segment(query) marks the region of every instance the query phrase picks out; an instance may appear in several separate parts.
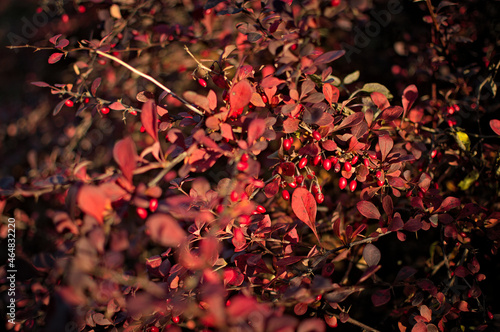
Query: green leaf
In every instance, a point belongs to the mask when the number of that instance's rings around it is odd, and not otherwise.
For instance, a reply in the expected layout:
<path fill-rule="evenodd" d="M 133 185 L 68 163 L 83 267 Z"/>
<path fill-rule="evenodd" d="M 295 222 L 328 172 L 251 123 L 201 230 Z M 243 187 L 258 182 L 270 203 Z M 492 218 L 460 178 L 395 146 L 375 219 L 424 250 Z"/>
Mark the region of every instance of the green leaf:
<path fill-rule="evenodd" d="M 389 99 L 392 99 L 393 97 L 388 88 L 385 87 L 385 86 L 378 83 L 367 83 L 360 89 L 354 92 L 351 97 L 360 92 L 366 92 L 368 93 L 377 92 L 381 93 Z"/>
<path fill-rule="evenodd" d="M 460 189 L 464 191 L 468 189 L 479 177 L 480 173 L 476 170 L 474 170 L 468 174 L 464 179 L 460 181 L 458 185 Z"/>
<path fill-rule="evenodd" d="M 360 75 L 360 72 L 358 71 L 356 71 L 348 75 L 344 78 L 344 82 L 342 82 L 346 85 L 350 84 L 358 80 Z"/>

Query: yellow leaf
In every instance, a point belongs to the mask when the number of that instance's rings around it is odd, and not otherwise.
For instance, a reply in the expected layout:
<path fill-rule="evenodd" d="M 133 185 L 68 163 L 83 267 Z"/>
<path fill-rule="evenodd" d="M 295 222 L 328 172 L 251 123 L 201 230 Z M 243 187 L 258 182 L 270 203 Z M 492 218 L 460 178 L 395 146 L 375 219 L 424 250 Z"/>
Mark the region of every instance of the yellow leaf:
<path fill-rule="evenodd" d="M 457 142 L 462 149 L 468 151 L 470 150 L 470 147 L 471 143 L 469 137 L 466 133 L 462 132 L 457 132 L 456 134 L 456 138 Z"/>

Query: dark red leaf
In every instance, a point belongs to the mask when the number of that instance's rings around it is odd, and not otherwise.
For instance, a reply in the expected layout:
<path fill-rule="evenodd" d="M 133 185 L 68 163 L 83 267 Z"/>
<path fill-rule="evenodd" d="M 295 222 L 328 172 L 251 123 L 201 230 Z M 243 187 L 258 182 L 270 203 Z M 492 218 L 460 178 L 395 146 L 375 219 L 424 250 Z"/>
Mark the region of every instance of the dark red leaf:
<path fill-rule="evenodd" d="M 471 273 L 463 266 L 458 266 L 454 271 L 455 275 L 458 277 L 464 278 Z"/>
<path fill-rule="evenodd" d="M 91 91 L 92 95 L 95 95 L 99 86 L 100 86 L 101 82 L 101 78 L 99 77 L 97 78 L 93 81 L 93 82 L 91 86 Z"/>
<path fill-rule="evenodd" d="M 260 84 L 260 87 L 263 88 L 271 88 L 276 86 L 280 84 L 286 82 L 273 76 L 268 76 L 262 80 Z"/>
<path fill-rule="evenodd" d="M 370 243 L 365 246 L 365 247 L 363 251 L 363 257 L 366 262 L 368 266 L 374 266 L 378 264 L 381 258 L 381 254 L 379 249 L 374 245 Z"/>
<path fill-rule="evenodd" d="M 409 266 L 405 266 L 401 268 L 397 275 L 395 279 L 395 282 L 399 282 L 407 279 L 411 277 L 417 273 L 417 270 L 414 268 Z"/>
<path fill-rule="evenodd" d="M 384 211 L 388 216 L 391 216 L 393 212 L 393 202 L 391 196 L 387 195 L 383 198 L 382 202 Z"/>
<path fill-rule="evenodd" d="M 292 209 L 296 216 L 308 226 L 313 232 L 318 240 L 319 242 L 319 238 L 317 234 L 315 225 L 317 209 L 317 204 L 315 199 L 311 192 L 304 188 L 298 188 L 293 192 L 292 199 Z"/>
<path fill-rule="evenodd" d="M 415 232 L 421 229 L 422 228 L 422 224 L 420 220 L 411 218 L 408 222 L 406 222 L 404 226 L 404 230 L 412 232 Z"/>
<path fill-rule="evenodd" d="M 410 85 L 404 90 L 402 98 L 402 102 L 403 108 L 405 113 L 409 110 L 414 102 L 418 97 L 418 91 L 416 86 L 414 85 Z"/>
<path fill-rule="evenodd" d="M 333 61 L 339 58 L 345 54 L 345 51 L 343 50 L 338 50 L 336 51 L 330 51 L 323 54 L 318 57 L 314 60 L 314 64 L 316 65 L 328 63 Z"/>
<path fill-rule="evenodd" d="M 381 119 L 389 122 L 392 121 L 393 121 L 403 114 L 403 108 L 400 106 L 391 106 L 387 108 L 380 114 L 379 119 Z"/>
<path fill-rule="evenodd" d="M 149 135 L 156 141 L 158 141 L 158 130 L 157 128 L 158 126 L 156 108 L 154 103 L 152 100 L 148 100 L 142 107 L 141 117 L 141 121 L 144 128 Z"/>
<path fill-rule="evenodd" d="M 303 315 L 307 312 L 308 308 L 308 305 L 305 303 L 297 303 L 294 307 L 294 313 L 299 316 Z"/>
<path fill-rule="evenodd" d="M 61 53 L 57 52 L 58 53 L 54 53 L 49 57 L 48 62 L 49 64 L 53 64 L 57 62 L 61 59 L 64 54 L 65 53 Z"/>
<path fill-rule="evenodd" d="M 58 34 L 54 36 L 49 39 L 49 43 L 50 42 L 55 45 L 56 45 L 58 40 L 62 35 L 63 34 Z"/>
<path fill-rule="evenodd" d="M 252 120 L 248 128 L 248 132 L 247 141 L 249 145 L 250 146 L 263 135 L 266 129 L 266 121 L 263 119 L 257 119 L 259 118 Z"/>
<path fill-rule="evenodd" d="M 280 178 L 276 178 L 276 179 L 266 185 L 264 189 L 264 192 L 267 198 L 270 198 L 276 195 L 278 192 L 280 188 L 279 183 L 280 185 Z"/>
<path fill-rule="evenodd" d="M 39 87 L 49 87 L 51 86 L 47 83 L 39 81 L 35 82 L 31 82 L 31 84 Z"/>
<path fill-rule="evenodd" d="M 460 206 L 460 199 L 450 196 L 445 198 L 437 210 L 435 211 L 436 213 L 441 212 L 446 212 L 452 209 Z"/>
<path fill-rule="evenodd" d="M 235 252 L 238 252 L 243 250 L 246 246 L 246 240 L 242 230 L 239 228 L 235 228 L 233 231 L 233 237 L 232 242 L 235 248 Z"/>
<path fill-rule="evenodd" d="M 391 298 L 391 294 L 390 289 L 381 289 L 383 290 L 378 290 L 374 293 L 372 294 L 371 298 L 372 302 L 375 307 L 381 306 L 389 302 Z"/>
<path fill-rule="evenodd" d="M 318 318 L 310 318 L 301 322 L 297 329 L 297 332 L 323 332 L 327 329 L 323 320 Z"/>
<path fill-rule="evenodd" d="M 300 119 L 288 118 L 283 122 L 283 132 L 286 133 L 292 133 L 298 130 L 301 120 Z"/>
<path fill-rule="evenodd" d="M 490 120 L 489 124 L 493 131 L 498 135 L 500 135 L 500 120 L 496 119 L 492 119 L 494 120 Z"/>
<path fill-rule="evenodd" d="M 384 134 L 379 136 L 379 143 L 380 149 L 382 156 L 382 161 L 384 161 L 391 150 L 394 144 L 394 143 L 391 137 L 387 134 Z"/>
<path fill-rule="evenodd" d="M 61 49 L 69 45 L 69 40 L 65 39 L 63 39 L 58 42 L 58 44 L 54 47 Z"/>
<path fill-rule="evenodd" d="M 135 169 L 138 156 L 137 155 L 136 148 L 134 142 L 131 137 L 126 137 L 116 143 L 113 149 L 113 156 L 116 162 L 119 166 L 125 178 L 131 183 L 132 181 L 133 172 Z"/>
<path fill-rule="evenodd" d="M 404 223 L 399 213 L 395 213 L 395 214 L 390 225 L 388 229 L 390 231 L 396 231 L 401 229 L 404 227 Z"/>
<path fill-rule="evenodd" d="M 53 113 L 53 116 L 57 115 L 65 104 L 66 101 L 70 99 L 71 98 L 66 98 L 68 99 L 65 99 L 60 102 L 55 106 L 52 115 Z"/>
<path fill-rule="evenodd" d="M 338 130 L 353 126 L 355 126 L 362 122 L 364 119 L 364 113 L 362 112 L 358 112 L 350 115 L 341 122 L 339 126 L 335 127 L 334 130 L 338 131 Z"/>
<path fill-rule="evenodd" d="M 378 219 L 382 216 L 381 215 L 377 207 L 372 203 L 368 201 L 359 201 L 356 205 L 357 208 L 360 213 L 364 216 L 369 219 Z"/>
<path fill-rule="evenodd" d="M 163 246 L 170 247 L 176 247 L 180 245 L 186 238 L 186 233 L 180 226 L 176 220 L 169 215 L 156 213 L 150 216 L 147 220 L 145 225 L 152 240 L 157 243 Z"/>
<path fill-rule="evenodd" d="M 291 265 L 300 261 L 304 259 L 306 257 L 302 256 L 293 256 L 291 257 L 281 258 L 277 261 L 276 265 L 281 267 L 282 266 L 286 266 Z"/>
<path fill-rule="evenodd" d="M 251 99 L 254 90 L 247 79 L 240 81 L 233 86 L 229 92 L 231 109 L 235 111 L 248 105 Z"/>

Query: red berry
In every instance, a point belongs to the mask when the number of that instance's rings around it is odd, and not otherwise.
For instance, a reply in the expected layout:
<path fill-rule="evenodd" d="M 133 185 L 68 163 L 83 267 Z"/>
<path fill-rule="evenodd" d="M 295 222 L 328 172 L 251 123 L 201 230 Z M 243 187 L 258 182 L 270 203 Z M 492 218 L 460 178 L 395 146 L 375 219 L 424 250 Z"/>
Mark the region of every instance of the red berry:
<path fill-rule="evenodd" d="M 313 138 L 318 141 L 320 141 L 322 137 L 321 134 L 317 131 L 313 131 L 312 134 Z"/>
<path fill-rule="evenodd" d="M 287 151 L 291 148 L 292 144 L 292 141 L 288 138 L 283 141 L 283 147 L 285 151 Z"/>
<path fill-rule="evenodd" d="M 259 213 L 265 213 L 266 211 L 265 207 L 261 206 L 263 205 L 259 205 L 256 207 L 256 211 Z"/>
<path fill-rule="evenodd" d="M 152 332 L 159 332 L 159 328 L 155 326 L 154 326 L 152 327 L 151 327 L 149 331 Z"/>
<path fill-rule="evenodd" d="M 494 317 L 493 312 L 492 314 L 489 310 L 487 314 L 489 319 L 492 320 L 493 320 Z"/>
<path fill-rule="evenodd" d="M 460 108 L 459 105 L 455 104 L 454 103 L 453 107 L 456 113 L 457 112 L 461 109 Z"/>
<path fill-rule="evenodd" d="M 331 6 L 335 7 L 340 5 L 341 0 L 332 0 L 331 2 Z"/>
<path fill-rule="evenodd" d="M 297 48 L 297 44 L 294 44 L 289 48 L 293 51 L 295 51 Z"/>
<path fill-rule="evenodd" d="M 135 110 L 130 110 L 129 113 L 134 116 L 136 116 L 137 115 L 137 111 Z"/>
<path fill-rule="evenodd" d="M 157 210 L 158 206 L 158 200 L 156 198 L 152 198 L 149 203 L 149 208 L 151 212 L 155 212 Z"/>
<path fill-rule="evenodd" d="M 179 316 L 174 316 L 176 317 L 172 317 L 172 321 L 175 323 L 179 323 L 180 321 L 180 320 Z"/>
<path fill-rule="evenodd" d="M 138 207 L 136 210 L 136 211 L 138 215 L 141 219 L 146 219 L 146 218 L 148 214 L 148 213 L 145 208 Z"/>
<path fill-rule="evenodd" d="M 437 150 L 433 150 L 431 153 L 431 158 L 435 158 L 437 154 Z"/>
<path fill-rule="evenodd" d="M 101 109 L 101 113 L 106 115 L 107 114 L 111 111 L 110 110 L 108 107 L 104 107 Z"/>
<path fill-rule="evenodd" d="M 353 157 L 351 161 L 352 166 L 353 165 L 356 164 L 359 158 L 357 155 Z"/>
<path fill-rule="evenodd" d="M 307 157 L 302 157 L 301 160 L 300 160 L 298 165 L 299 169 L 302 169 L 307 165 L 308 161 Z"/>
<path fill-rule="evenodd" d="M 140 130 L 141 133 L 144 133 L 145 131 L 145 127 L 141 125 Z"/>
<path fill-rule="evenodd" d="M 216 208 L 216 212 L 217 214 L 221 214 L 224 210 L 224 206 L 219 204 Z"/>
<path fill-rule="evenodd" d="M 71 100 L 69 99 L 65 101 L 65 105 L 69 107 L 73 107 L 74 106 L 74 102 Z"/>
<path fill-rule="evenodd" d="M 304 176 L 300 175 L 295 177 L 295 181 L 298 185 L 302 184 L 304 180 Z"/>
<path fill-rule="evenodd" d="M 287 184 L 292 188 L 296 188 L 297 187 L 297 183 L 294 181 L 294 182 Z"/>
<path fill-rule="evenodd" d="M 268 99 L 266 95 L 264 94 L 262 95 L 261 95 L 263 102 L 267 104 L 268 103 Z"/>
<path fill-rule="evenodd" d="M 318 204 L 319 204 L 323 203 L 324 199 L 324 195 L 321 193 L 317 193 L 315 198 Z"/>
<path fill-rule="evenodd" d="M 323 168 L 327 171 L 329 171 L 331 168 L 332 164 L 330 160 L 331 159 L 325 159 L 323 162 Z"/>
<path fill-rule="evenodd" d="M 84 100 L 84 103 L 87 104 L 91 101 L 90 100 L 87 96 Z"/>
<path fill-rule="evenodd" d="M 332 156 L 329 158 L 334 166 L 336 163 L 337 165 L 338 159 L 336 156 Z"/>
<path fill-rule="evenodd" d="M 205 10 L 205 15 L 210 15 L 212 13 L 212 9 L 209 9 Z"/>
<path fill-rule="evenodd" d="M 321 155 L 317 155 L 313 160 L 313 164 L 314 166 L 318 165 L 321 161 L 322 159 Z"/>
<path fill-rule="evenodd" d="M 344 166 L 344 170 L 347 172 L 350 172 L 352 170 L 352 166 L 350 162 L 345 162 Z"/>
<path fill-rule="evenodd" d="M 67 23 L 69 22 L 69 16 L 67 14 L 63 14 L 61 18 L 62 20 L 62 22 Z"/>
<path fill-rule="evenodd" d="M 227 307 L 231 305 L 231 301 L 229 299 L 228 301 L 227 299 L 226 304 Z"/>
<path fill-rule="evenodd" d="M 288 191 L 287 190 L 283 190 L 282 195 L 282 197 L 283 199 L 288 201 L 290 199 L 290 195 Z"/>
<path fill-rule="evenodd" d="M 239 217 L 239 221 L 240 225 L 246 225 L 250 224 L 250 216 L 246 215 L 242 215 Z"/>
<path fill-rule="evenodd" d="M 245 171 L 248 167 L 248 163 L 246 162 L 240 161 L 239 163 L 238 161 L 237 167 L 238 171 Z"/>
<path fill-rule="evenodd" d="M 365 167 L 369 168 L 369 159 L 364 159 L 363 162 L 365 166 Z"/>
<path fill-rule="evenodd" d="M 312 192 L 315 194 L 319 192 L 320 192 L 320 187 L 317 185 L 313 185 L 312 188 Z"/>
<path fill-rule="evenodd" d="M 249 155 L 245 153 L 245 155 L 244 153 L 241 157 L 241 161 L 243 162 L 247 162 L 249 158 Z"/>
<path fill-rule="evenodd" d="M 205 79 L 201 78 L 200 79 L 199 77 L 198 82 L 202 87 L 206 87 L 207 85 L 207 83 Z"/>
<path fill-rule="evenodd" d="M 384 185 L 384 181 L 380 180 L 377 180 L 377 185 L 379 186 L 383 186 Z"/>
<path fill-rule="evenodd" d="M 335 163 L 334 168 L 334 172 L 338 173 L 338 171 L 339 173 L 341 169 L 341 165 L 340 162 L 336 162 L 338 163 Z"/>
<path fill-rule="evenodd" d="M 379 170 L 377 171 L 375 176 L 377 177 L 375 178 L 380 178 L 382 176 L 382 172 Z"/>
<path fill-rule="evenodd" d="M 352 180 L 349 185 L 349 190 L 350 188 L 351 192 L 355 191 L 355 190 L 357 186 L 357 182 L 356 180 Z"/>
<path fill-rule="evenodd" d="M 230 199 L 233 203 L 234 202 L 238 201 L 239 196 L 237 192 L 236 191 L 232 191 L 230 194 Z"/>
<path fill-rule="evenodd" d="M 316 301 L 320 301 L 322 299 L 322 295 L 321 294 L 316 296 Z"/>
<path fill-rule="evenodd" d="M 339 180 L 339 187 L 340 189 L 344 189 L 347 185 L 347 179 L 343 177 L 342 176 Z"/>
<path fill-rule="evenodd" d="M 85 6 L 81 5 L 78 7 L 78 12 L 81 13 L 85 13 L 86 11 L 86 10 Z"/>

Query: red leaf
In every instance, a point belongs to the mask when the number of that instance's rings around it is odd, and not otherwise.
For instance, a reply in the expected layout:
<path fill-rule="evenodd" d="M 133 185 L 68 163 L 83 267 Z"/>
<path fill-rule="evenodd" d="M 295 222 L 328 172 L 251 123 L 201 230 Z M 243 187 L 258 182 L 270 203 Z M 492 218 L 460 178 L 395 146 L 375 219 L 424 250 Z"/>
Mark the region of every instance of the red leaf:
<path fill-rule="evenodd" d="M 416 219 L 410 219 L 409 221 L 405 223 L 404 228 L 404 230 L 412 232 L 415 232 L 421 229 L 422 228 L 422 224 L 420 220 Z"/>
<path fill-rule="evenodd" d="M 388 103 L 387 97 L 383 94 L 379 92 L 375 91 L 376 92 L 372 92 L 370 96 L 372 100 L 375 104 L 380 110 L 383 110 L 390 106 L 389 101 Z"/>
<path fill-rule="evenodd" d="M 77 196 L 77 203 L 79 208 L 85 213 L 94 217 L 99 223 L 103 224 L 103 214 L 108 206 L 111 204 L 110 200 L 100 188 L 96 186 L 84 185 L 79 190 Z"/>
<path fill-rule="evenodd" d="M 329 103 L 330 104 L 337 103 L 339 98 L 339 95 L 340 93 L 338 88 L 328 83 L 325 83 L 323 86 L 323 93 L 325 97 L 325 98 Z"/>
<path fill-rule="evenodd" d="M 284 133 L 292 133 L 298 130 L 301 120 L 300 119 L 288 118 L 283 122 L 283 129 Z"/>
<path fill-rule="evenodd" d="M 432 312 L 426 305 L 422 305 L 419 310 L 420 311 L 420 315 L 424 318 L 425 318 L 427 322 L 430 322 L 432 318 Z"/>
<path fill-rule="evenodd" d="M 54 47 L 61 49 L 69 45 L 69 41 L 67 39 L 64 39 L 60 40 L 58 44 Z"/>
<path fill-rule="evenodd" d="M 217 106 L 217 97 L 216 93 L 212 90 L 210 90 L 207 96 L 209 106 L 210 110 L 214 110 Z"/>
<path fill-rule="evenodd" d="M 360 123 L 364 120 L 364 113 L 363 112 L 359 112 L 350 115 L 342 121 L 338 127 L 334 128 L 335 131 L 346 128 L 352 126 L 358 125 Z"/>
<path fill-rule="evenodd" d="M 176 247 L 180 245 L 186 238 L 186 232 L 181 228 L 176 220 L 169 215 L 156 213 L 150 216 L 147 220 L 145 226 L 148 231 L 150 236 L 153 241 L 158 243 L 163 246 L 170 247 Z"/>
<path fill-rule="evenodd" d="M 276 265 L 280 267 L 285 266 L 291 265 L 300 261 L 304 259 L 306 257 L 304 256 L 291 256 L 293 257 L 288 257 L 279 259 L 276 264 Z"/>
<path fill-rule="evenodd" d="M 450 196 L 445 198 L 439 207 L 435 212 L 435 213 L 440 212 L 445 212 L 452 209 L 460 206 L 460 199 Z"/>
<path fill-rule="evenodd" d="M 271 88 L 276 86 L 286 81 L 277 78 L 273 76 L 268 76 L 262 80 L 260 84 L 260 87 L 263 88 Z"/>
<path fill-rule="evenodd" d="M 52 115 L 53 113 L 53 117 L 54 116 L 59 113 L 62 108 L 65 104 L 66 101 L 70 99 L 71 98 L 66 98 L 68 99 L 65 99 L 60 102 L 55 106 Z"/>
<path fill-rule="evenodd" d="M 248 135 L 247 140 L 250 147 L 257 139 L 258 139 L 263 135 L 266 129 L 266 121 L 263 119 L 254 119 L 250 124 L 248 128 Z"/>
<path fill-rule="evenodd" d="M 248 81 L 245 79 L 235 84 L 231 89 L 229 93 L 231 109 L 234 111 L 236 111 L 241 108 L 247 106 L 251 99 L 252 94 L 254 90 Z"/>
<path fill-rule="evenodd" d="M 389 122 L 394 120 L 396 119 L 403 114 L 403 108 L 399 106 L 389 106 L 391 107 L 387 107 L 380 115 L 379 119 L 381 119 Z"/>
<path fill-rule="evenodd" d="M 36 86 L 39 87 L 49 87 L 51 86 L 47 83 L 41 81 L 37 81 L 35 82 L 31 82 L 31 84 Z"/>
<path fill-rule="evenodd" d="M 395 231 L 399 230 L 404 227 L 404 224 L 402 219 L 401 218 L 399 213 L 395 213 L 395 214 L 390 225 L 388 229 L 390 231 Z"/>
<path fill-rule="evenodd" d="M 377 207 L 372 203 L 368 201 L 359 201 L 356 205 L 359 212 L 365 217 L 369 219 L 378 219 L 382 216 L 381 215 Z"/>
<path fill-rule="evenodd" d="M 255 299 L 253 298 L 242 295 L 233 296 L 230 300 L 230 304 L 226 311 L 228 316 L 232 319 L 240 319 L 247 316 L 251 313 L 257 311 L 259 305 Z"/>
<path fill-rule="evenodd" d="M 156 108 L 152 100 L 148 100 L 142 107 L 141 117 L 141 121 L 143 126 L 148 134 L 156 141 L 158 141 L 158 134 L 157 125 L 158 127 L 157 119 Z"/>
<path fill-rule="evenodd" d="M 403 108 L 405 113 L 410 109 L 413 103 L 418 97 L 418 91 L 416 86 L 414 85 L 410 85 L 404 90 L 402 98 L 402 102 Z"/>
<path fill-rule="evenodd" d="M 424 190 L 425 191 L 427 191 L 429 189 L 431 181 L 431 177 L 426 173 L 422 173 L 419 179 L 418 186 Z"/>
<path fill-rule="evenodd" d="M 382 160 L 383 162 L 391 150 L 394 144 L 393 140 L 392 139 L 388 134 L 384 134 L 379 136 L 379 143 L 380 149 L 382 156 Z"/>
<path fill-rule="evenodd" d="M 245 248 L 246 244 L 246 240 L 242 230 L 239 228 L 235 228 L 233 232 L 233 237 L 232 242 L 235 248 L 235 252 L 237 252 L 241 251 Z"/>
<path fill-rule="evenodd" d="M 307 189 L 303 188 L 298 188 L 293 192 L 292 199 L 292 209 L 296 216 L 308 226 L 313 232 L 318 240 L 319 242 L 319 238 L 316 231 L 315 221 L 316 221 L 317 206 L 316 201 L 314 197 Z"/>
<path fill-rule="evenodd" d="M 454 271 L 454 272 L 457 277 L 464 278 L 471 273 L 463 266 L 458 266 Z"/>
<path fill-rule="evenodd" d="M 54 53 L 49 57 L 48 62 L 49 64 L 53 64 L 57 62 L 61 59 L 64 54 L 65 53 L 61 53 L 57 52 L 58 53 Z"/>
<path fill-rule="evenodd" d="M 496 119 L 492 119 L 494 120 L 490 120 L 489 124 L 493 131 L 498 135 L 500 135 L 500 120 Z"/>
<path fill-rule="evenodd" d="M 374 245 L 370 243 L 366 245 L 363 251 L 363 257 L 369 267 L 374 266 L 378 264 L 380 260 L 381 256 L 380 250 Z"/>
<path fill-rule="evenodd" d="M 301 322 L 297 329 L 297 332 L 323 332 L 327 329 L 323 320 L 318 318 L 310 318 Z"/>
<path fill-rule="evenodd" d="M 383 289 L 381 290 L 377 290 L 371 297 L 372 302 L 375 307 L 384 305 L 390 301 L 391 297 L 390 289 Z"/>
<path fill-rule="evenodd" d="M 294 307 L 294 313 L 299 316 L 303 315 L 307 312 L 308 306 L 306 303 L 297 303 Z"/>
<path fill-rule="evenodd" d="M 134 142 L 130 136 L 121 140 L 116 143 L 113 149 L 113 156 L 115 160 L 119 166 L 125 178 L 131 183 L 132 181 L 133 172 L 136 166 L 137 156 L 136 148 Z"/>
<path fill-rule="evenodd" d="M 318 57 L 314 60 L 314 64 L 317 65 L 331 62 L 339 58 L 345 54 L 345 51 L 343 50 L 339 50 L 335 51 L 330 51 L 323 54 Z"/>
<path fill-rule="evenodd" d="M 125 108 L 125 106 L 122 106 L 124 105 L 117 101 L 115 102 L 114 102 L 108 106 L 110 109 L 118 111 L 120 110 L 124 110 Z"/>
<path fill-rule="evenodd" d="M 418 322 L 418 323 L 414 325 L 411 331 L 412 332 L 428 332 L 427 326 L 426 323 L 422 322 Z"/>
<path fill-rule="evenodd" d="M 54 36 L 49 39 L 49 43 L 50 42 L 55 45 L 56 45 L 57 41 L 62 35 L 63 34 L 58 34 Z"/>
<path fill-rule="evenodd" d="M 93 81 L 93 82 L 91 86 L 91 92 L 94 96 L 96 94 L 97 90 L 101 83 L 101 78 L 99 77 L 97 78 Z"/>
<path fill-rule="evenodd" d="M 384 211 L 388 216 L 391 216 L 393 212 L 393 202 L 391 196 L 387 195 L 383 198 L 382 202 Z"/>
<path fill-rule="evenodd" d="M 263 100 L 261 95 L 259 93 L 255 92 L 251 94 L 253 95 L 252 96 L 250 102 L 254 105 L 258 107 L 266 107 L 266 105 Z"/>

